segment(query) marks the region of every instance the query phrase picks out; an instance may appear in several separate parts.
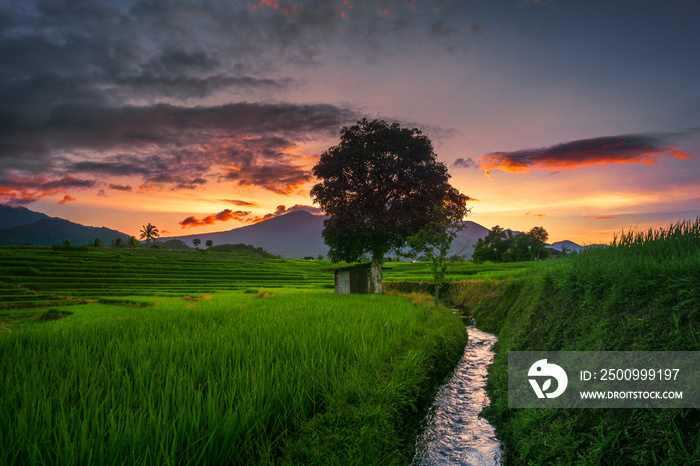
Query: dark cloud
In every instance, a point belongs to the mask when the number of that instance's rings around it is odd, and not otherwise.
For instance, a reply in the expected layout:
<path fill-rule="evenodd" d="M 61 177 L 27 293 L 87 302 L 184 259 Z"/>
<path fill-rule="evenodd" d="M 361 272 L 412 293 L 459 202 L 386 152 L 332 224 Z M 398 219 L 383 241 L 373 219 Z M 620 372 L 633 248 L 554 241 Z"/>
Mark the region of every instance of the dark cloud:
<path fill-rule="evenodd" d="M 511 152 L 497 152 L 485 155 L 479 159 L 480 168 L 488 174 L 490 170 L 495 169 L 517 173 L 523 173 L 533 169 L 553 170 L 572 169 L 586 166 L 604 164 L 640 164 L 654 165 L 661 156 L 671 156 L 682 159 L 687 159 L 694 156 L 674 147 L 666 140 L 660 137 L 637 135 L 620 135 L 567 142 L 544 148 L 522 150 Z"/>
<path fill-rule="evenodd" d="M 356 117 L 353 111 L 329 105 L 260 104 L 239 103 L 212 107 L 186 107 L 161 104 L 145 107 L 108 107 L 64 106 L 54 109 L 50 119 L 40 126 L 27 126 L 10 131 L 0 131 L 0 143 L 4 149 L 0 156 L 6 171 L 40 174 L 79 173 L 106 176 L 139 176 L 146 184 L 165 185 L 180 189 L 193 189 L 207 183 L 207 177 L 221 171 L 224 178 L 245 186 L 256 186 L 285 195 L 311 179 L 308 168 L 304 168 L 293 151 L 297 144 L 312 138 L 334 136 L 340 127 Z"/>
<path fill-rule="evenodd" d="M 5 3 L 0 7 L 0 179 L 62 179 L 68 176 L 133 176 L 142 178 L 141 191 L 163 188 L 196 189 L 215 177 L 287 195 L 309 180 L 308 162 L 293 152 L 297 144 L 323 136 L 337 136 L 339 128 L 356 120 L 360 115 L 345 106 L 323 105 L 264 104 L 297 83 L 280 71 L 291 63 L 303 66 L 319 62 L 329 50 L 362 51 L 372 57 L 389 44 L 415 40 L 449 48 L 459 41 L 460 32 L 448 15 L 435 18 L 439 4 L 451 2 L 373 1 L 360 0 L 328 2 L 324 0 L 243 2 L 167 0 L 117 0 L 98 2 L 88 0 L 31 0 Z M 40 190 L 33 194 L 23 187 L 9 192 L 6 185 L 0 193 L 5 200 L 28 203 L 43 196 Z M 216 106 L 211 103 L 231 101 L 233 95 L 242 102 Z"/>
<path fill-rule="evenodd" d="M 115 79 L 115 83 L 126 87 L 141 96 L 154 98 L 163 97 L 185 100 L 193 98 L 204 98 L 222 90 L 234 87 L 244 89 L 264 88 L 270 90 L 282 90 L 291 83 L 290 79 L 277 80 L 252 78 L 247 76 L 239 77 L 220 74 L 204 77 L 195 77 L 183 75 L 171 76 L 149 75 L 143 74 L 136 76 Z"/>
<path fill-rule="evenodd" d="M 266 163 L 262 164 L 258 163 L 243 163 L 237 167 L 229 170 L 225 176 L 228 179 L 236 181 L 239 186 L 259 186 L 278 194 L 291 194 L 303 184 L 313 179 L 310 170 L 288 163 Z"/>
<path fill-rule="evenodd" d="M 133 189 L 133 187 L 129 185 L 121 185 L 110 183 L 109 186 L 112 189 L 120 191 L 131 192 Z"/>
<path fill-rule="evenodd" d="M 468 158 L 460 158 L 456 159 L 453 165 L 454 167 L 463 168 L 478 168 L 478 163 L 473 160 L 474 159 Z"/>
<path fill-rule="evenodd" d="M 239 200 L 223 199 L 223 201 L 228 202 L 237 206 L 256 206 L 257 204 L 253 202 L 251 202 Z"/>
<path fill-rule="evenodd" d="M 202 219 L 198 219 L 193 216 L 188 217 L 179 223 L 183 228 L 208 225 L 218 222 L 223 222 L 233 220 L 246 221 L 251 212 L 249 211 L 233 211 L 229 209 L 226 209 L 218 213 L 206 216 Z"/>

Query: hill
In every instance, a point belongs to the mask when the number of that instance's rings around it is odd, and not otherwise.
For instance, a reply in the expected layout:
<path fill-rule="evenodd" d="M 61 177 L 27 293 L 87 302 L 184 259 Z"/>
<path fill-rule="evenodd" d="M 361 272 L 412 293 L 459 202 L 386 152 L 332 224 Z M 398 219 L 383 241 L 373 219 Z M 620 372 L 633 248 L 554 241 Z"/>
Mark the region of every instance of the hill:
<path fill-rule="evenodd" d="M 558 251 L 562 251 L 562 248 L 566 248 L 567 251 L 572 252 L 578 252 L 586 248 L 571 241 L 566 240 L 552 243 L 550 247 Z"/>
<path fill-rule="evenodd" d="M 490 230 L 472 221 L 465 221 L 461 223 L 467 226 L 466 228 L 460 231 L 453 242 L 449 255 L 457 254 L 466 258 L 471 259 L 474 248 L 473 247 L 480 238 L 484 238 L 489 232 Z"/>
<path fill-rule="evenodd" d="M 19 226 L 29 224 L 44 219 L 48 219 L 50 217 L 42 213 L 32 211 L 23 207 L 15 207 L 4 205 L 0 205 L 0 230 L 13 228 Z"/>
<path fill-rule="evenodd" d="M 177 248 L 194 247 L 192 240 L 200 239 L 203 245 L 208 240 L 212 240 L 215 246 L 227 244 L 249 244 L 283 258 L 295 258 L 327 256 L 329 249 L 323 242 L 322 233 L 325 216 L 314 215 L 305 211 L 293 212 L 255 224 L 220 232 L 160 238 L 159 244 L 176 239 L 185 244 L 170 243 Z M 128 235 L 115 230 L 85 226 L 66 220 L 52 217 L 21 207 L 0 206 L 0 245 L 18 245 L 29 244 L 42 246 L 59 244 L 67 239 L 74 245 L 90 244 L 98 237 L 108 246 L 114 238 L 127 239 Z M 471 221 L 465 221 L 466 228 L 460 231 L 453 243 L 450 255 L 459 254 L 470 260 L 476 242 L 488 234 L 489 229 Z M 584 247 L 569 241 L 555 242 L 552 247 L 558 250 L 564 245 L 571 251 L 578 251 Z"/>
<path fill-rule="evenodd" d="M 178 239 L 193 247 L 192 239 L 199 239 L 204 243 L 208 240 L 212 240 L 215 245 L 229 243 L 233 244 L 240 243 L 249 244 L 259 247 L 272 254 L 287 258 L 302 258 L 308 256 L 316 257 L 320 254 L 327 256 L 329 249 L 324 243 L 322 236 L 324 216 L 314 215 L 305 211 L 293 212 L 255 224 L 222 232 L 190 235 L 163 239 Z M 461 231 L 453 243 L 452 254 L 460 253 L 470 259 L 475 242 L 488 234 L 489 230 L 471 221 L 465 221 L 467 228 Z"/>
<path fill-rule="evenodd" d="M 329 249 L 323 242 L 322 235 L 324 216 L 317 216 L 305 211 L 293 212 L 255 224 L 222 232 L 189 235 L 163 239 L 178 239 L 193 247 L 192 240 L 196 238 L 201 240 L 203 245 L 208 240 L 212 240 L 214 245 L 243 243 L 259 247 L 274 255 L 278 255 L 284 258 L 301 258 L 307 256 L 327 255 Z"/>
<path fill-rule="evenodd" d="M 76 245 L 92 244 L 96 238 L 100 238 L 104 244 L 109 245 L 113 239 L 119 238 L 126 239 L 128 235 L 112 229 L 86 226 L 58 218 L 49 217 L 39 213 L 43 217 L 33 222 L 21 224 L 13 227 L 0 230 L 0 245 L 21 245 L 28 244 L 40 246 L 48 246 L 62 243 L 65 239 Z M 37 212 L 27 211 L 36 214 Z"/>

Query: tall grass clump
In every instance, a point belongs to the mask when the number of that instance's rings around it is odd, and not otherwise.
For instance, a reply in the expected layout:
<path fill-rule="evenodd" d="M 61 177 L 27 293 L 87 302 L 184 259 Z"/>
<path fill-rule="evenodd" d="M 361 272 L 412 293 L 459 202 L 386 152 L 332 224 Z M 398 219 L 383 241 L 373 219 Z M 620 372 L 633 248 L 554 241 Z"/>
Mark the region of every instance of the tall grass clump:
<path fill-rule="evenodd" d="M 463 325 L 450 311 L 391 296 L 340 296 L 320 291 L 261 290 L 254 293 L 234 292 L 203 297 L 159 298 L 148 306 L 137 305 L 144 299 L 97 302 L 70 307 L 72 315 L 59 320 L 13 325 L 11 332 L 0 332 L 0 464 L 349 464 L 399 464 L 408 460 L 413 449 L 413 419 L 428 400 L 431 388 L 459 360 L 466 338 Z"/>
<path fill-rule="evenodd" d="M 609 246 L 589 249 L 581 253 L 540 265 L 530 277 L 503 281 L 490 285 L 485 301 L 466 306 L 465 312 L 473 313 L 483 328 L 498 333 L 497 357 L 489 375 L 489 389 L 493 400 L 488 412 L 505 447 L 507 464 L 700 464 L 700 413 L 694 409 L 508 409 L 507 355 L 509 351 L 700 351 L 700 220 L 681 221 L 665 229 L 621 232 Z M 466 285 L 462 296 L 481 292 L 477 286 Z"/>

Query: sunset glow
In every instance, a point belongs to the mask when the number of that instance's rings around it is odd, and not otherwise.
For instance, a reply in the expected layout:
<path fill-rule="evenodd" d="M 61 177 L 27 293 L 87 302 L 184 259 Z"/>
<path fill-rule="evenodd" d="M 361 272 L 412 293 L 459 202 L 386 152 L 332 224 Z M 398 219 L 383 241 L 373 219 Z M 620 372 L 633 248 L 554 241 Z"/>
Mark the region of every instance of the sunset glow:
<path fill-rule="evenodd" d="M 4 5 L 0 78 L 0 203 L 20 206 L 87 225 L 104 226 L 135 235 L 149 221 L 169 236 L 234 229 L 300 209 L 321 214 L 308 195 L 315 181 L 311 171 L 323 151 L 338 142 L 341 128 L 364 118 L 380 118 L 420 129 L 432 139 L 438 158 L 448 166 L 454 187 L 472 198 L 470 219 L 488 228 L 497 225 L 522 231 L 544 225 L 551 241 L 608 242 L 621 228 L 664 226 L 678 219 L 700 216 L 700 65 L 693 44 L 700 43 L 700 31 L 691 19 L 700 16 L 700 3 L 688 1 L 627 5 L 623 2 L 522 2 L 374 1 L 174 1 L 165 6 L 153 0 L 111 0 L 83 8 L 73 1 L 58 9 L 36 0 Z"/>

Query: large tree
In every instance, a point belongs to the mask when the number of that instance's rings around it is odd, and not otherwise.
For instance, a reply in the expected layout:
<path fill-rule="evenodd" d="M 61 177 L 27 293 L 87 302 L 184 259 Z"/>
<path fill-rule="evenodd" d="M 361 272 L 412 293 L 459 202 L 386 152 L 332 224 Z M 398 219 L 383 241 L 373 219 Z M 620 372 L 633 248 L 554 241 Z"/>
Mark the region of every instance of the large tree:
<path fill-rule="evenodd" d="M 356 262 L 369 255 L 372 261 L 371 293 L 381 293 L 381 264 L 389 251 L 404 247 L 408 237 L 417 233 L 426 225 L 436 223 L 434 206 L 444 206 L 448 212 L 462 212 L 468 198 L 449 184 L 449 175 L 445 164 L 438 161 L 430 140 L 417 129 L 402 128 L 398 123 L 390 124 L 384 121 L 363 119 L 353 126 L 341 129 L 340 143 L 325 150 L 312 173 L 321 181 L 311 189 L 311 196 L 329 216 L 324 223 L 323 238 L 330 248 L 329 257 L 334 262 L 341 261 Z M 452 204 L 463 208 L 451 209 Z"/>

